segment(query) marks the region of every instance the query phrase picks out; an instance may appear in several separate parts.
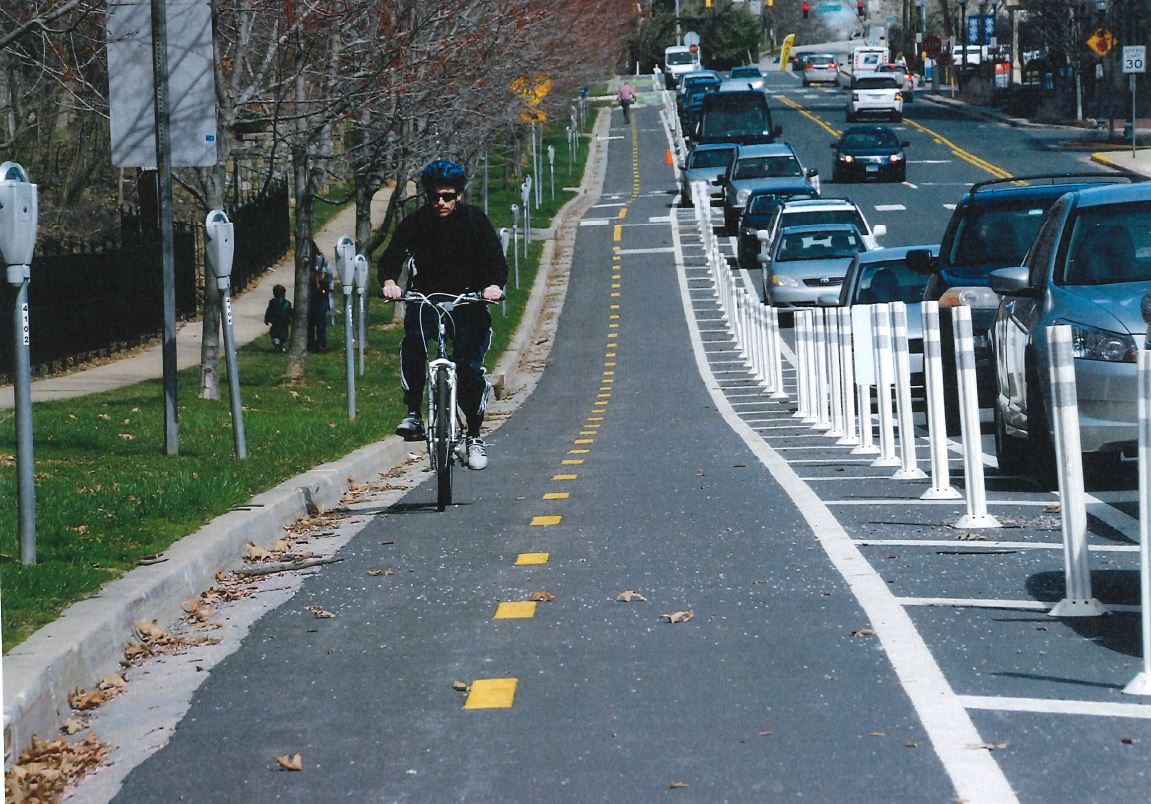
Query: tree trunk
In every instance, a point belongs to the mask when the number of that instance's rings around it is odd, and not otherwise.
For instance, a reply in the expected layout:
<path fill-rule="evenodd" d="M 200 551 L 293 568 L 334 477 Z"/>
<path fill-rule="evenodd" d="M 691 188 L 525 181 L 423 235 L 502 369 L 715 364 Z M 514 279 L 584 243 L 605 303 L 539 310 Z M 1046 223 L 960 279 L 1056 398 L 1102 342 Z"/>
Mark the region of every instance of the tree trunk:
<path fill-rule="evenodd" d="M 293 145 L 293 171 L 295 190 L 295 221 L 294 230 L 295 240 L 294 271 L 295 283 L 293 303 L 293 329 L 291 334 L 289 354 L 283 376 L 289 380 L 302 380 L 306 374 L 311 277 L 313 262 L 311 245 L 312 237 L 315 188 L 307 142 L 303 141 Z"/>
<path fill-rule="evenodd" d="M 221 329 L 220 293 L 209 270 L 204 273 L 204 306 L 202 320 L 201 373 L 199 397 L 203 399 L 219 400 Z M 199 169 L 201 181 L 206 191 L 208 204 L 211 209 L 224 208 L 225 199 L 227 150 L 226 136 L 218 138 L 221 159 L 216 166 Z"/>

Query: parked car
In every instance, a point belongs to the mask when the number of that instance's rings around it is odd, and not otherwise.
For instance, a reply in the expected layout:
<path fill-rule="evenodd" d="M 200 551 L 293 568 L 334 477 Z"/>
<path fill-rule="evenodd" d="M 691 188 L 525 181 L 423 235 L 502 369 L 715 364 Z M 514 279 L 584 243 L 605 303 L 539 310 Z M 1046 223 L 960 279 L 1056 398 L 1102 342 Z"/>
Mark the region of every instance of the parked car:
<path fill-rule="evenodd" d="M 796 200 L 818 198 L 819 194 L 818 190 L 810 185 L 798 187 L 788 183 L 780 185 L 766 184 L 757 186 L 749 195 L 738 226 L 739 232 L 737 242 L 737 266 L 746 269 L 756 269 L 761 267 L 759 261 L 760 245 L 757 234 L 759 230 L 765 230 L 773 219 L 776 211 L 783 203 Z"/>
<path fill-rule="evenodd" d="M 733 67 L 729 72 L 729 80 L 734 81 L 738 80 L 750 85 L 748 88 L 761 91 L 765 90 L 765 79 L 759 67 L 754 65 Z"/>
<path fill-rule="evenodd" d="M 880 224 L 872 228 L 859 208 L 848 199 L 832 198 L 819 198 L 821 199 L 789 201 L 778 208 L 768 228 L 769 246 L 783 226 L 815 224 L 835 224 L 842 223 L 854 225 L 862 235 L 868 250 L 878 248 L 877 238 L 884 236 L 887 230 L 885 225 Z"/>
<path fill-rule="evenodd" d="M 901 90 L 904 103 L 911 102 L 914 95 L 915 75 L 908 70 L 905 64 L 897 63 L 884 63 L 875 68 L 876 73 L 895 75 L 902 85 Z"/>
<path fill-rule="evenodd" d="M 805 54 L 801 60 L 801 69 L 802 83 L 804 87 L 814 84 L 838 84 L 839 70 L 836 58 L 833 54 Z"/>
<path fill-rule="evenodd" d="M 692 144 L 714 142 L 733 142 L 740 144 L 771 143 L 782 134 L 782 128 L 774 124 L 765 92 L 749 91 L 708 93 L 704 96 L 697 124 L 691 135 Z"/>
<path fill-rule="evenodd" d="M 734 159 L 738 145 L 717 143 L 698 146 L 690 152 L 685 163 L 680 163 L 679 168 L 681 172 L 681 203 L 685 206 L 692 206 L 691 182 L 705 182 L 708 187 L 712 205 L 722 205 L 722 189 L 714 185 L 714 180 L 725 174 L 729 166 Z"/>
<path fill-rule="evenodd" d="M 939 245 L 882 248 L 857 254 L 848 269 L 838 295 L 826 299 L 821 296 L 819 301 L 847 307 L 901 301 L 907 305 L 908 343 L 913 384 L 922 386 L 923 356 L 921 306 L 926 277 L 909 269 L 906 258 L 909 251 L 916 250 L 938 255 Z"/>
<path fill-rule="evenodd" d="M 690 92 L 706 87 L 711 87 L 713 91 L 719 86 L 722 80 L 717 72 L 710 70 L 697 70 L 685 74 L 681 77 L 676 89 L 677 108 L 681 108 L 686 97 Z"/>
<path fill-rule="evenodd" d="M 1133 455 L 1138 435 L 1136 357 L 1145 340 L 1146 326 L 1141 316 L 1140 301 L 1151 289 L 1151 184 L 1138 184 L 1078 189 L 1061 196 L 1048 211 L 1023 265 L 994 271 L 989 281 L 1001 298 L 992 328 L 995 379 L 995 441 L 1001 471 L 1035 473 L 1043 483 L 1052 481 L 1054 461 L 1049 370 L 1051 358 L 1048 325 L 1071 325 L 1081 448 L 1085 453 L 1114 458 L 1125 452 Z"/>
<path fill-rule="evenodd" d="M 777 186 L 788 181 L 794 186 L 804 186 L 819 175 L 815 169 L 804 169 L 792 147 L 784 143 L 775 143 L 760 145 L 741 145 L 724 175 L 714 181 L 723 191 L 724 225 L 731 234 L 736 234 L 739 217 L 742 213 L 748 196 L 754 188 L 766 182 Z"/>
<path fill-rule="evenodd" d="M 944 382 L 948 431 L 958 433 L 959 421 L 951 309 L 962 303 L 971 308 L 979 402 L 984 408 L 993 405 L 995 384 L 988 332 L 999 306 L 999 299 L 990 288 L 990 273 L 997 269 L 1020 265 L 1035 239 L 1044 215 L 1062 195 L 1104 183 L 1129 182 L 1117 174 L 1083 173 L 1018 176 L 976 183 L 963 195 L 952 214 L 942 239 L 938 260 L 931 260 L 928 255 L 909 253 L 909 264 L 930 275 L 923 299 L 939 301 L 941 309 L 941 332 Z"/>
<path fill-rule="evenodd" d="M 901 182 L 906 180 L 906 160 L 903 151 L 909 143 L 899 140 L 891 129 L 885 126 L 870 125 L 866 126 L 852 126 L 845 129 L 839 140 L 830 145 L 835 152 L 832 173 L 833 182 L 842 182 L 854 180 L 888 180 Z"/>
<path fill-rule="evenodd" d="M 763 299 L 765 303 L 789 310 L 816 305 L 820 296 L 841 285 L 847 270 L 856 254 L 867 249 L 859 229 L 850 224 L 817 224 L 802 226 L 789 226 L 782 229 L 775 240 L 764 264 L 763 277 Z"/>
<path fill-rule="evenodd" d="M 876 73 L 860 74 L 852 79 L 846 113 L 847 123 L 855 122 L 862 117 L 877 116 L 901 122 L 903 105 L 902 92 L 902 82 L 891 76 Z"/>

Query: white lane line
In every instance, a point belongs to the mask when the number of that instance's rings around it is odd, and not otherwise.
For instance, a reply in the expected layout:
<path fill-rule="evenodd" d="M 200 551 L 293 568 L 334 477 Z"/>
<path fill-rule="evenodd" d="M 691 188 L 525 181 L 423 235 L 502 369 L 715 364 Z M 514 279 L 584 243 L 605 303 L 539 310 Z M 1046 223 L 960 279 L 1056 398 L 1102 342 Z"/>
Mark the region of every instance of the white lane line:
<path fill-rule="evenodd" d="M 907 210 L 904 204 L 882 204 L 880 205 L 875 205 L 875 210 L 879 212 L 902 211 Z"/>
<path fill-rule="evenodd" d="M 856 539 L 859 546 L 906 547 L 979 547 L 1026 550 L 1043 549 L 1062 550 L 1064 545 L 1060 542 L 1043 543 L 1039 542 L 999 541 L 990 540 L 986 541 L 933 540 L 929 539 L 920 540 L 910 539 Z M 1139 549 L 1138 545 L 1088 545 L 1088 549 L 1092 552 L 1138 553 Z"/>
<path fill-rule="evenodd" d="M 623 255 L 638 254 L 647 254 L 670 253 L 674 251 L 672 247 L 655 247 L 653 248 L 619 249 L 616 253 Z"/>
<path fill-rule="evenodd" d="M 918 185 L 908 181 L 905 181 L 901 183 L 907 187 L 914 190 L 920 189 Z"/>
<path fill-rule="evenodd" d="M 626 202 L 612 202 L 610 203 L 604 203 L 592 205 L 591 209 L 602 208 L 608 208 L 621 207 L 626 206 Z"/>
<path fill-rule="evenodd" d="M 742 421 L 723 395 L 714 389 L 702 341 L 696 330 L 681 254 L 677 251 L 676 266 L 683 308 L 697 368 L 720 415 L 762 463 L 787 494 L 864 611 L 959 797 L 975 804 L 982 802 L 1005 804 L 1019 801 L 992 753 L 969 748 L 984 742 L 970 717 L 959 700 L 904 607 L 899 605 L 881 575 L 872 567 L 831 512 L 810 487 L 803 483 L 789 464 Z M 679 226 L 671 225 L 673 243 L 679 244 Z M 794 353 L 782 342 L 784 355 L 794 363 Z"/>
<path fill-rule="evenodd" d="M 859 499 L 823 501 L 826 506 L 870 506 L 911 505 L 940 505 L 963 506 L 965 502 L 961 499 L 955 500 L 931 500 L 889 498 L 885 499 Z M 1047 506 L 1051 503 L 1040 500 L 996 500 L 988 499 L 987 505 L 1035 507 Z"/>
<path fill-rule="evenodd" d="M 1024 712 L 1047 714 L 1116 717 L 1151 719 L 1151 706 L 1138 704 L 1050 699 L 960 695 L 958 700 L 965 708 L 978 710 Z"/>
<path fill-rule="evenodd" d="M 1033 611 L 1048 611 L 1052 608 L 1053 604 L 1030 600 L 980 599 L 956 598 L 897 598 L 899 602 L 907 606 L 970 608 L 1011 609 Z M 1107 610 L 1112 613 L 1139 613 L 1139 606 L 1123 604 L 1106 604 Z"/>
<path fill-rule="evenodd" d="M 842 481 L 875 480 L 893 480 L 892 475 L 850 475 L 845 474 L 833 476 L 818 476 L 800 477 L 799 479 L 805 482 Z M 907 482 L 903 480 L 899 480 L 900 483 Z"/>
<path fill-rule="evenodd" d="M 952 211 L 956 208 L 956 204 L 954 203 L 944 203 L 943 205 L 945 209 Z"/>
<path fill-rule="evenodd" d="M 592 218 L 590 219 L 582 219 L 579 224 L 581 227 L 590 226 L 606 226 L 613 222 L 616 219 L 601 219 Z"/>
<path fill-rule="evenodd" d="M 1098 499 L 1097 495 L 1085 494 L 1087 513 L 1120 533 L 1135 542 L 1140 542 L 1139 525 L 1139 520 Z"/>

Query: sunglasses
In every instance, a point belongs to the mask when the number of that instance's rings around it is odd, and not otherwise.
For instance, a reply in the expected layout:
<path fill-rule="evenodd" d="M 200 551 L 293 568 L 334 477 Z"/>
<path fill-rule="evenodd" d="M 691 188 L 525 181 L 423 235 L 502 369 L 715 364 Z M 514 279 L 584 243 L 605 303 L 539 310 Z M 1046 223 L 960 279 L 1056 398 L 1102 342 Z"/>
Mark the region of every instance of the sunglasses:
<path fill-rule="evenodd" d="M 427 195 L 429 202 L 433 203 L 438 200 L 450 203 L 456 201 L 459 196 L 459 193 L 454 191 L 448 191 L 444 192 L 440 192 L 428 193 Z"/>

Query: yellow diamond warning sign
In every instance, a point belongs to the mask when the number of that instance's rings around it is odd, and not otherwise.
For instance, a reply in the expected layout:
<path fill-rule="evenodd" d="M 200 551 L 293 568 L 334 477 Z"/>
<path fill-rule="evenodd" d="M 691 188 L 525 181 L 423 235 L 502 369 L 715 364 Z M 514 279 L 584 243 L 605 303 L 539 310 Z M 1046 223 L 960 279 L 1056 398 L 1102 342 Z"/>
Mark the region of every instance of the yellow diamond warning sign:
<path fill-rule="evenodd" d="M 1098 56 L 1103 57 L 1115 47 L 1116 41 L 1112 33 L 1108 30 L 1102 27 L 1093 32 L 1088 39 L 1086 45 Z"/>

